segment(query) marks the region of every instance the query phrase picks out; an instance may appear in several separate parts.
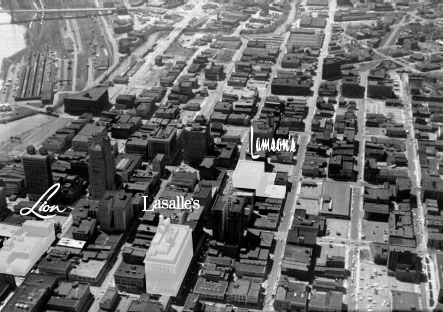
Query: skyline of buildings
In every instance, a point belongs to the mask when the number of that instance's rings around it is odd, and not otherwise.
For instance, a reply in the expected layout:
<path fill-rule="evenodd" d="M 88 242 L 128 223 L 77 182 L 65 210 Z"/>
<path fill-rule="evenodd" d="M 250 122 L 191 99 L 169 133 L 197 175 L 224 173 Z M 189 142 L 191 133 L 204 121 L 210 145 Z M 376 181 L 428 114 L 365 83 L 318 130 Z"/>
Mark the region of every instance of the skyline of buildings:
<path fill-rule="evenodd" d="M 0 127 L 11 131 L 2 137 L 7 156 L 0 159 L 0 310 L 10 311 L 173 312 L 404 311 L 440 311 L 443 306 L 443 174 L 443 81 L 443 54 L 439 47 L 443 42 L 443 3 L 372 0 L 274 0 L 178 0 L 147 3 L 143 0 L 111 0 L 96 4 L 98 9 L 66 9 L 69 1 L 34 12 L 18 11 L 25 3 L 14 3 L 14 22 L 29 15 L 31 34 L 38 27 L 43 47 L 35 46 L 36 36 L 28 37 L 33 49 L 5 67 L 0 103 Z M 57 182 L 61 187 L 49 203 L 37 207 L 36 200 Z M 273 148 L 289 139 L 291 149 Z M 33 206 L 35 214 L 21 213 Z"/>

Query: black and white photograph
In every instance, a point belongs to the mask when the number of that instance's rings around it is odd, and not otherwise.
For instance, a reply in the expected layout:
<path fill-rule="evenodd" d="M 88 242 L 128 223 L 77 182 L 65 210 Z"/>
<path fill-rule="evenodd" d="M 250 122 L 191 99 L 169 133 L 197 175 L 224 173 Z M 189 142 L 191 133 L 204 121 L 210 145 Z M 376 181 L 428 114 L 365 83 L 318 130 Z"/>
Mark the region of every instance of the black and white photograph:
<path fill-rule="evenodd" d="M 0 312 L 366 312 L 443 311 L 443 0 L 0 0 Z"/>

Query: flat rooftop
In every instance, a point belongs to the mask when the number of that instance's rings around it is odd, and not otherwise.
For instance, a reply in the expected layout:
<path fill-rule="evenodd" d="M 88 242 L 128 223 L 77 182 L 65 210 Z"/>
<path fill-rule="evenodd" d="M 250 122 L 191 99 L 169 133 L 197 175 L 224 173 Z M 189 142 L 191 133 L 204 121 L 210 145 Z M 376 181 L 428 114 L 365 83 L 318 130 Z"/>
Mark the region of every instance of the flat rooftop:
<path fill-rule="evenodd" d="M 323 205 L 320 211 L 320 214 L 325 214 L 334 215 L 338 217 L 344 217 L 349 218 L 350 213 L 351 193 L 351 183 L 336 182 L 326 181 L 323 184 L 322 189 Z"/>
<path fill-rule="evenodd" d="M 244 160 L 239 160 L 235 170 L 233 174 L 233 179 L 236 177 L 243 179 L 241 182 L 239 180 L 238 186 L 234 185 L 234 187 L 246 188 L 242 186 L 248 186 L 248 188 L 255 189 L 259 187 L 262 174 L 265 170 L 265 166 L 264 162 Z M 240 183 L 245 181 L 246 183 Z"/>
<path fill-rule="evenodd" d="M 105 265 L 105 261 L 89 260 L 87 262 L 83 262 L 83 261 L 74 268 L 71 270 L 69 274 L 75 275 L 87 278 L 95 279 L 99 276 L 100 272 L 104 269 Z"/>
<path fill-rule="evenodd" d="M 419 311 L 419 294 L 417 293 L 408 292 L 393 290 L 391 290 L 392 298 L 392 310 L 395 311 Z"/>
<path fill-rule="evenodd" d="M 103 94 L 107 92 L 108 89 L 105 87 L 96 87 L 91 89 L 77 93 L 69 95 L 64 99 L 66 99 L 88 101 L 97 101 Z"/>
<path fill-rule="evenodd" d="M 13 236 L 15 232 L 19 230 L 21 228 L 18 226 L 2 223 L 0 223 L 0 237 L 8 237 L 8 238 Z"/>
<path fill-rule="evenodd" d="M 316 198 L 306 197 L 299 196 L 296 202 L 296 209 L 305 209 L 307 214 L 318 215 L 319 212 L 321 207 L 321 202 L 320 198 Z"/>
<path fill-rule="evenodd" d="M 85 241 L 77 240 L 64 237 L 66 238 L 62 238 L 57 244 L 59 246 L 67 247 L 77 249 L 83 249 L 86 243 Z"/>
<path fill-rule="evenodd" d="M 243 189 L 255 190 L 257 196 L 262 197 L 284 199 L 286 194 L 286 187 L 282 185 L 274 185 L 277 173 L 269 173 L 265 172 L 265 166 L 264 162 L 244 160 L 240 160 L 237 165 L 232 177 L 233 183 L 233 187 Z"/>
<path fill-rule="evenodd" d="M 346 255 L 346 246 L 342 245 L 338 245 L 329 244 L 325 245 L 321 245 L 321 251 L 320 256 L 317 260 L 317 265 L 325 266 L 328 258 L 333 257 L 342 257 L 344 262 Z"/>
<path fill-rule="evenodd" d="M 101 125 L 91 124 L 86 124 L 84 128 L 74 137 L 73 141 L 80 141 L 85 142 L 87 143 L 89 138 L 91 138 L 93 134 L 103 133 L 106 131 L 106 127 Z"/>
<path fill-rule="evenodd" d="M 168 221 L 163 224 L 161 224 L 157 227 L 157 231 L 151 242 L 151 245 L 146 254 L 145 262 L 160 262 L 166 264 L 175 263 L 183 251 L 183 249 L 189 239 L 192 243 L 191 230 L 188 225 L 172 224 Z"/>

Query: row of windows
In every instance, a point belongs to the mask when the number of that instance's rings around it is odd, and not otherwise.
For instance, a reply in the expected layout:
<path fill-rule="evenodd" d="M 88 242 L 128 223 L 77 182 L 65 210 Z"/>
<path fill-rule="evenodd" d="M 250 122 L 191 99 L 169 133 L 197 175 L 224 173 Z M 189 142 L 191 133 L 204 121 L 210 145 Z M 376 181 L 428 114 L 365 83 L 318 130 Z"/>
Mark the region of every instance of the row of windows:
<path fill-rule="evenodd" d="M 175 269 L 169 266 L 158 265 L 154 264 L 149 264 L 148 266 L 147 264 L 146 271 L 149 272 L 153 272 L 158 273 L 162 272 L 167 273 L 174 273 Z"/>

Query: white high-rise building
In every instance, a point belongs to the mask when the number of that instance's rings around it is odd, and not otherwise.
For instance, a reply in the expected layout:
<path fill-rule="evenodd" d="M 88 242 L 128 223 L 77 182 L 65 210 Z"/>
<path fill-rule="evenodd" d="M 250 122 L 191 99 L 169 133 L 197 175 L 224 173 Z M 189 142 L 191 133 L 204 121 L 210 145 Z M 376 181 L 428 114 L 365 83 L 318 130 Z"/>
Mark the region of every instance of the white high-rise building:
<path fill-rule="evenodd" d="M 156 234 L 153 239 L 145 257 L 146 289 L 147 293 L 168 296 L 176 296 L 178 293 L 189 266 L 193 257 L 192 230 L 186 225 L 170 224 L 170 218 L 165 220 L 161 214 L 160 219 Z"/>
<path fill-rule="evenodd" d="M 4 273 L 19 276 L 26 276 L 32 268 L 53 243 L 55 239 L 54 221 L 40 221 L 28 220 L 23 223 L 22 227 L 18 227 L 14 233 L 10 233 L 11 237 L 5 241 L 3 246 L 0 250 L 0 273 Z"/>

